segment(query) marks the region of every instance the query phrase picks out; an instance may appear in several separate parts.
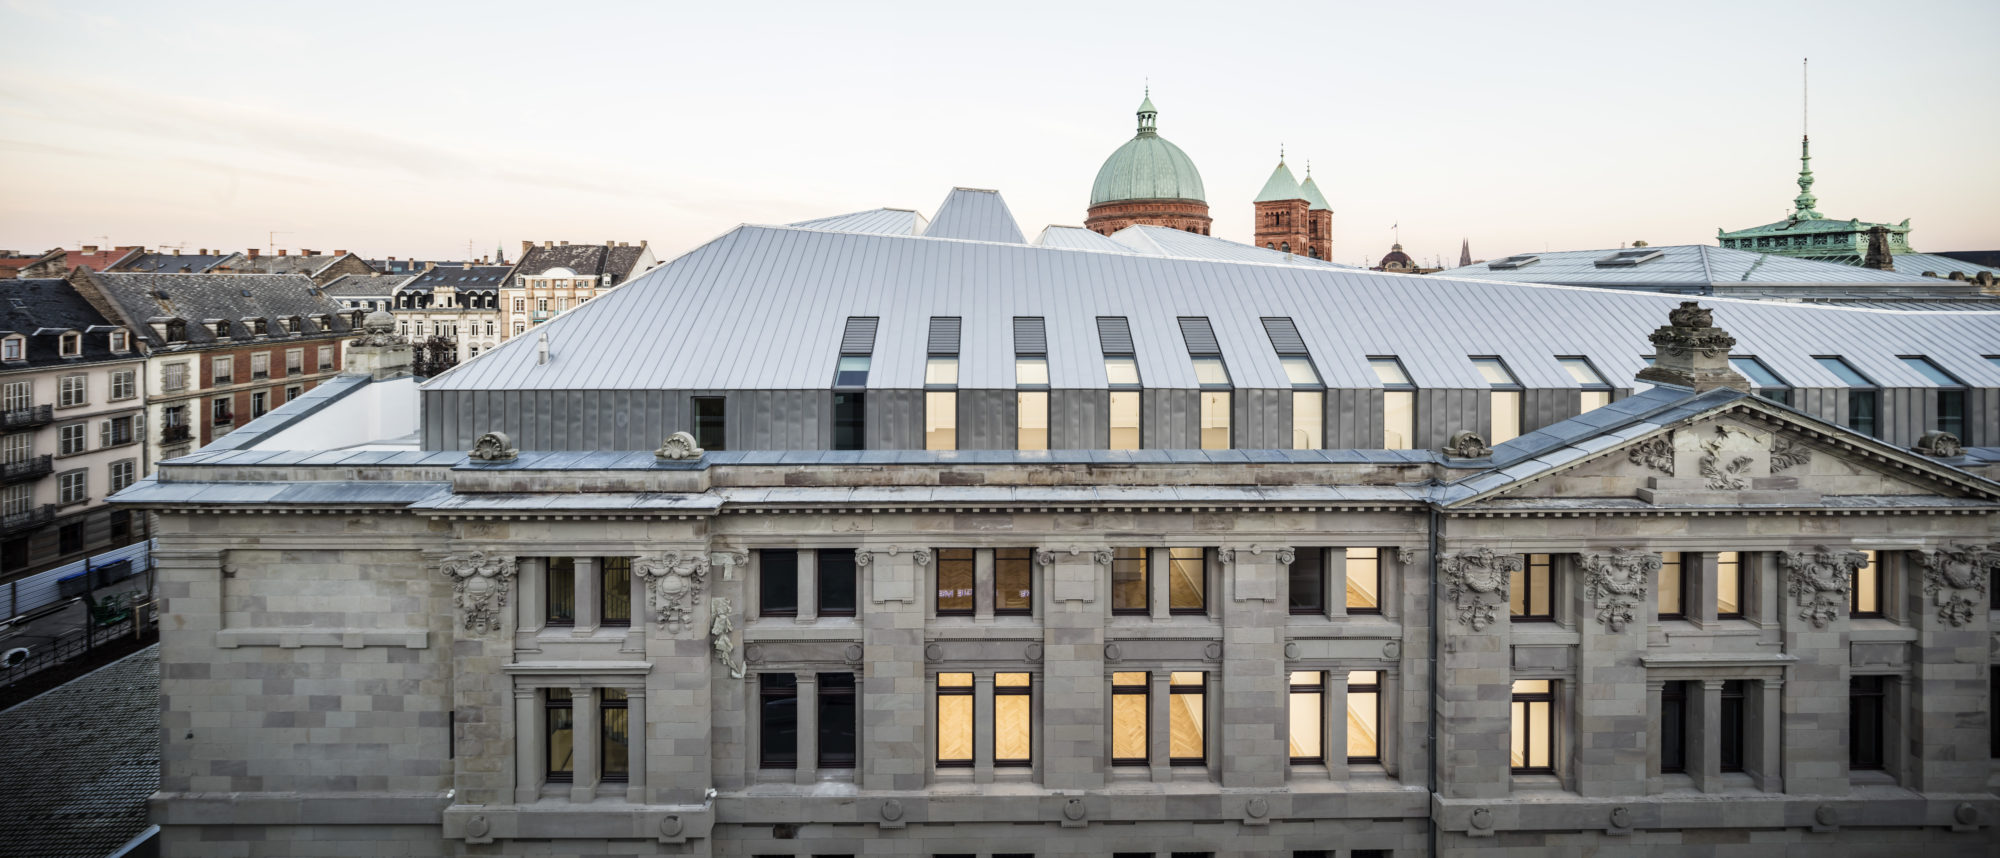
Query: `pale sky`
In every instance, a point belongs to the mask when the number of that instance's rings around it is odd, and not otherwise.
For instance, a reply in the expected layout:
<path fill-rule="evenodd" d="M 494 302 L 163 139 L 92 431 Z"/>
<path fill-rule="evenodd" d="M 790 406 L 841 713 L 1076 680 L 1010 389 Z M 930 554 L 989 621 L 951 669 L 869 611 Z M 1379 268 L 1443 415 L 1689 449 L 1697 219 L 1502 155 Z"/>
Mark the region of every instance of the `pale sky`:
<path fill-rule="evenodd" d="M 1811 56 L 1815 190 L 1828 217 L 1912 222 L 1918 250 L 2000 249 L 2000 51 L 2000 2 L 1435 3 L 702 3 L 150 3 L 0 0 L 0 247 L 27 251 L 82 244 L 262 248 L 348 249 L 372 257 L 468 258 L 528 240 L 649 240 L 666 260 L 741 223 L 781 223 L 889 205 L 931 213 L 953 185 L 999 189 L 1031 238 L 1046 223 L 1081 224 L 1097 167 L 1132 134 L 1143 83 L 1149 77 L 1163 135 L 1187 151 L 1202 171 L 1217 236 L 1248 242 L 1251 204 L 1283 146 L 1301 178 L 1307 160 L 1334 208 L 1334 260 L 1371 263 L 1389 248 L 1392 223 L 1413 255 L 1455 262 L 1462 236 L 1481 259 L 1526 251 L 1617 247 L 1621 242 L 1714 243 L 1715 230 L 1765 224 L 1788 214 L 1798 167 L 1800 58 Z"/>

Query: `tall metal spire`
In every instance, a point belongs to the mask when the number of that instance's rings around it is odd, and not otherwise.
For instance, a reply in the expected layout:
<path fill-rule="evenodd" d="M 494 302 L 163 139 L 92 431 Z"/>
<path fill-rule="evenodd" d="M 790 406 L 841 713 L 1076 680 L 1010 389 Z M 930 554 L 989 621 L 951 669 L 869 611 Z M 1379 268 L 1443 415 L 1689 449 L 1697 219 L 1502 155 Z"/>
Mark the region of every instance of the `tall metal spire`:
<path fill-rule="evenodd" d="M 1801 170 L 1797 182 L 1801 192 L 1794 200 L 1796 209 L 1791 217 L 1793 221 L 1823 218 L 1822 214 L 1815 209 L 1817 198 L 1810 192 L 1814 181 L 1810 166 L 1809 133 L 1809 59 L 1802 60 L 1802 139 Z"/>

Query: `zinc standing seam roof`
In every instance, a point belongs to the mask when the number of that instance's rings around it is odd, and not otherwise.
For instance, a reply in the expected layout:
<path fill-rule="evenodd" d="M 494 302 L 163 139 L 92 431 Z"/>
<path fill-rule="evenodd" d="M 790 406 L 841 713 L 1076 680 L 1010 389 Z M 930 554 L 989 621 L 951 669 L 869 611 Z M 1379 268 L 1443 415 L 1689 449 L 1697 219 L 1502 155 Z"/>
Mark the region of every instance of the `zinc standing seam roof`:
<path fill-rule="evenodd" d="M 954 188 L 923 232 L 928 237 L 1023 244 L 1026 239 L 998 191 L 963 188 Z"/>
<path fill-rule="evenodd" d="M 1620 251 L 1611 249 L 1536 253 L 1540 260 L 1512 269 L 1494 269 L 1486 262 L 1442 271 L 1436 275 L 1519 282 L 1623 287 L 1724 285 L 1741 283 L 1762 284 L 1873 284 L 1937 287 L 1939 280 L 1904 271 L 1881 271 L 1827 262 L 1704 245 L 1648 247 L 1664 254 L 1659 258 L 1629 266 L 1599 268 L 1595 262 Z"/>
<path fill-rule="evenodd" d="M 789 225 L 800 228 L 850 232 L 903 235 L 922 235 L 929 222 L 923 216 L 911 210 L 890 208 L 876 209 L 797 222 Z"/>
<path fill-rule="evenodd" d="M 1045 318 L 1052 389 L 1103 389 L 1106 384 L 1095 319 L 1103 315 L 1129 318 L 1141 374 L 1151 388 L 1198 388 L 1176 321 L 1183 316 L 1208 317 L 1237 388 L 1287 389 L 1291 386 L 1260 320 L 1267 316 L 1291 317 L 1329 388 L 1378 388 L 1366 356 L 1397 355 L 1418 387 L 1484 389 L 1487 385 L 1467 355 L 1500 356 L 1528 388 L 1574 387 L 1555 356 L 1584 355 L 1616 385 L 1627 386 L 1653 348 L 1645 338 L 1684 296 L 1342 269 L 1285 254 L 1286 262 L 1244 262 L 1082 251 L 1058 247 L 938 238 L 937 222 L 924 237 L 765 226 L 741 226 L 538 328 L 550 339 L 550 361 L 537 365 L 535 338 L 519 338 L 431 380 L 425 389 L 823 390 L 833 376 L 847 317 L 880 317 L 869 388 L 915 390 L 924 387 L 925 338 L 934 315 L 964 319 L 960 388 L 1010 389 L 1015 386 L 1011 331 L 1014 317 Z M 1885 386 L 1929 386 L 1896 357 L 1923 353 L 1974 387 L 2000 387 L 2000 367 L 1982 357 L 2000 340 L 2000 313 L 1881 311 L 1709 297 L 1718 324 L 1738 338 L 1737 354 L 1754 355 L 1797 387 L 1840 386 L 1811 356 L 1842 353 Z"/>

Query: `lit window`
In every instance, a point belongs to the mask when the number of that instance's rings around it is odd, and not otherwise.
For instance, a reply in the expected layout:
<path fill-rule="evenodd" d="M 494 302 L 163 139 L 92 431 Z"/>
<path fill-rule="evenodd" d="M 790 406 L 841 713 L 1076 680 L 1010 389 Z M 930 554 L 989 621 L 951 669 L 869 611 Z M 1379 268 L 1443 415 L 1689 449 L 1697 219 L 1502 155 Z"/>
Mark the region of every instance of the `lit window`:
<path fill-rule="evenodd" d="M 566 784 L 574 780 L 575 728 L 574 719 L 574 703 L 571 690 L 567 688 L 545 688 L 546 740 L 546 781 Z"/>
<path fill-rule="evenodd" d="M 1852 584 L 1850 617 L 1855 618 L 1878 618 L 1883 616 L 1884 578 L 1878 565 L 1878 556 L 1875 550 L 1866 550 L 1866 563 L 1856 571 Z"/>
<path fill-rule="evenodd" d="M 1188 672 L 1177 671 L 1170 674 L 1169 685 L 1169 763 L 1175 766 L 1194 766 L 1206 764 L 1205 696 L 1206 674 L 1198 671 Z"/>
<path fill-rule="evenodd" d="M 1547 773 L 1553 771 L 1552 754 L 1554 727 L 1552 716 L 1555 683 L 1551 680 L 1514 680 L 1512 690 L 1512 715 L 1511 770 L 1517 773 Z"/>
<path fill-rule="evenodd" d="M 1141 402 L 1142 392 L 1137 390 L 1114 390 L 1108 394 L 1109 450 L 1136 450 L 1141 448 Z"/>
<path fill-rule="evenodd" d="M 1026 767 L 1032 764 L 1033 703 L 1031 674 L 1025 673 L 996 673 L 995 678 L 994 723 L 994 766 L 999 767 Z"/>
<path fill-rule="evenodd" d="M 1046 450 L 1050 448 L 1049 429 L 1050 422 L 1047 359 L 1040 356 L 1023 356 L 1016 359 L 1017 387 L 1021 388 L 1017 393 L 1017 450 Z"/>
<path fill-rule="evenodd" d="M 926 421 L 925 440 L 927 450 L 956 450 L 956 387 L 958 379 L 958 359 L 954 356 L 931 356 L 926 363 Z"/>
<path fill-rule="evenodd" d="M 974 704 L 972 673 L 939 673 L 937 677 L 936 705 L 937 709 L 937 765 L 941 767 L 968 767 L 973 764 Z"/>
<path fill-rule="evenodd" d="M 1146 765 L 1149 760 L 1148 736 L 1149 690 L 1149 674 L 1145 672 L 1114 672 L 1112 679 L 1112 765 Z"/>
<path fill-rule="evenodd" d="M 1349 674 L 1346 698 L 1347 722 L 1347 758 L 1349 762 L 1380 762 L 1380 671 L 1353 671 Z"/>
<path fill-rule="evenodd" d="M 1032 615 L 1034 586 L 1033 575 L 1033 550 L 1022 548 L 1004 548 L 996 550 L 994 584 L 993 611 L 995 615 Z"/>
<path fill-rule="evenodd" d="M 835 383 L 839 387 L 866 387 L 872 359 L 866 355 L 843 355 L 838 358 Z"/>
<path fill-rule="evenodd" d="M 1562 367 L 1582 389 L 1580 396 L 1580 413 L 1590 411 L 1611 403 L 1612 390 L 1603 377 L 1585 357 L 1557 357 L 1558 362 Z"/>
<path fill-rule="evenodd" d="M 1148 550 L 1143 548 L 1115 548 L 1111 572 L 1112 608 L 1113 614 L 1146 614 L 1149 609 L 1149 589 L 1147 581 Z"/>
<path fill-rule="evenodd" d="M 1314 764 L 1323 762 L 1322 726 L 1325 720 L 1325 673 L 1318 671 L 1292 671 L 1289 677 L 1288 689 L 1289 757 L 1292 764 Z"/>
<path fill-rule="evenodd" d="M 1489 394 L 1490 412 L 1489 434 L 1486 440 L 1489 444 L 1499 444 L 1519 436 L 1522 428 L 1522 406 L 1523 392 L 1516 378 L 1499 358 L 1472 358 L 1474 365 L 1491 389 Z"/>
<path fill-rule="evenodd" d="M 1346 607 L 1349 614 L 1381 614 L 1380 595 L 1382 549 L 1370 547 L 1351 547 L 1346 549 Z"/>
<path fill-rule="evenodd" d="M 1135 358 L 1127 356 L 1121 357 L 1107 356 L 1104 361 L 1108 382 L 1112 387 L 1131 386 L 1139 386 L 1141 382 Z"/>
<path fill-rule="evenodd" d="M 1370 366 L 1383 386 L 1383 449 L 1411 449 L 1414 445 L 1415 419 L 1415 389 L 1397 359 L 1390 357 L 1369 357 Z"/>
<path fill-rule="evenodd" d="M 1785 383 L 1761 361 L 1751 356 L 1731 356 L 1730 361 L 1731 366 L 1751 382 L 1755 394 L 1771 401 L 1790 406 L 1791 402 L 1790 386 Z"/>
<path fill-rule="evenodd" d="M 1172 548 L 1167 551 L 1168 565 L 1169 612 L 1175 614 L 1200 614 L 1206 611 L 1205 590 L 1205 551 L 1201 548 Z"/>
<path fill-rule="evenodd" d="M 958 359 L 954 356 L 932 356 L 927 360 L 925 382 L 926 386 L 956 387 L 958 381 Z"/>
<path fill-rule="evenodd" d="M 1316 390 L 1295 390 L 1292 394 L 1293 430 L 1293 449 L 1321 449 L 1324 445 L 1324 393 Z"/>
<path fill-rule="evenodd" d="M 971 616 L 974 612 L 975 602 L 974 598 L 975 554 L 973 549 L 938 549 L 937 554 L 937 569 L 936 574 L 937 590 L 935 613 L 939 616 Z"/>
<path fill-rule="evenodd" d="M 1718 619 L 1739 618 L 1743 616 L 1743 580 L 1741 568 L 1741 556 L 1738 551 L 1718 552 L 1716 561 L 1717 573 L 1716 606 Z"/>
<path fill-rule="evenodd" d="M 1552 621 L 1551 569 L 1552 561 L 1549 554 L 1522 554 L 1522 569 L 1511 572 L 1512 579 L 1509 591 L 1511 616 L 1516 621 Z"/>
<path fill-rule="evenodd" d="M 1232 395 L 1229 391 L 1200 391 L 1200 449 L 1216 450 L 1231 448 L 1231 417 Z"/>
<path fill-rule="evenodd" d="M 1660 619 L 1684 619 L 1684 577 L 1681 552 L 1675 551 L 1662 552 L 1662 567 L 1660 573 L 1658 591 L 1658 614 Z"/>

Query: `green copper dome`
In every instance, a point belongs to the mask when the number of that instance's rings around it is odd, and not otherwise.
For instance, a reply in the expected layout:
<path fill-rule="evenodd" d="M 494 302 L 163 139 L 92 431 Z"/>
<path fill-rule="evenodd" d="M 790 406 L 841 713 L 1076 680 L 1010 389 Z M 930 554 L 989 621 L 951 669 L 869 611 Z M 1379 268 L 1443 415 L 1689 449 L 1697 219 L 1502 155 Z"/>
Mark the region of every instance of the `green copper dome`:
<path fill-rule="evenodd" d="M 1179 147 L 1158 136 L 1155 126 L 1156 112 L 1148 96 L 1138 110 L 1139 124 L 1137 135 L 1118 149 L 1106 160 L 1097 175 L 1092 190 L 1090 205 L 1136 200 L 1187 200 L 1205 203 L 1205 192 L 1200 175 L 1192 161 Z"/>

